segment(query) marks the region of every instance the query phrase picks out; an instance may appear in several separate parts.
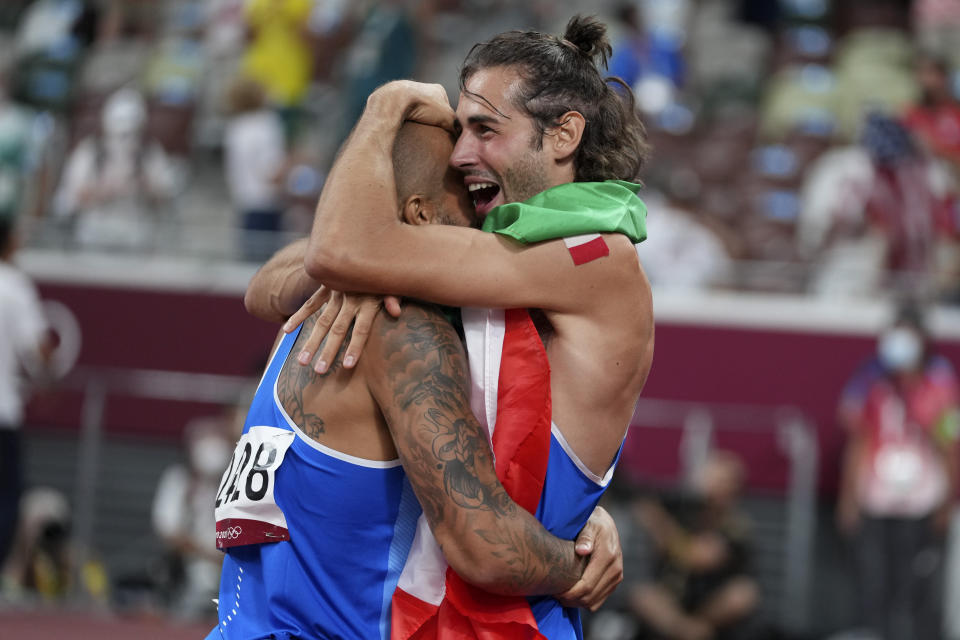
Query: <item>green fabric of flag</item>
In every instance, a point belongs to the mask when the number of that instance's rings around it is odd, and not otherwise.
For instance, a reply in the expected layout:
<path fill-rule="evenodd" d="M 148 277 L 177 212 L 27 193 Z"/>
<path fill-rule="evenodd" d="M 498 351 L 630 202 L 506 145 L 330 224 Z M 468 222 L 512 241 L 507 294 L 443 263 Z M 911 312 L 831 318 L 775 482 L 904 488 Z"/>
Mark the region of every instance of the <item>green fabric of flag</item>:
<path fill-rule="evenodd" d="M 642 186 L 624 181 L 607 181 L 602 182 L 576 182 L 559 185 L 538 194 L 523 202 L 511 203 L 499 206 L 490 211 L 483 224 L 483 230 L 508 236 L 525 244 L 592 233 L 623 233 L 635 244 L 646 239 L 646 206 L 636 194 Z"/>

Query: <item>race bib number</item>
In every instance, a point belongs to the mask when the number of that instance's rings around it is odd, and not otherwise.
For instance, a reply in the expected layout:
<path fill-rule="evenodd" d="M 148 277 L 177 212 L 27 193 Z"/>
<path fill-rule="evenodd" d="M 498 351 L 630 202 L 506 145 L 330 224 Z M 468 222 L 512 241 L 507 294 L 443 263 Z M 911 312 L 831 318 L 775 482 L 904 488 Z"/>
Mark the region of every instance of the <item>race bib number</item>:
<path fill-rule="evenodd" d="M 240 439 L 220 483 L 215 500 L 216 532 L 216 545 L 219 550 L 242 545 L 276 542 L 290 539 L 285 518 L 274 497 L 275 475 L 295 437 L 294 431 L 266 426 L 253 426 Z"/>

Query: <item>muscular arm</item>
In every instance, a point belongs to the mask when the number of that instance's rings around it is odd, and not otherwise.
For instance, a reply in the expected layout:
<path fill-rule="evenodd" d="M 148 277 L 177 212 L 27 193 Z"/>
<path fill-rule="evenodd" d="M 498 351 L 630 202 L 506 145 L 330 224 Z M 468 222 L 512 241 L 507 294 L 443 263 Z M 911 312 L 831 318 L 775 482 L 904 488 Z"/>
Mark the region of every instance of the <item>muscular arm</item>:
<path fill-rule="evenodd" d="M 575 556 L 573 542 L 559 539 L 549 534 L 533 516 L 512 501 L 497 478 L 487 436 L 470 411 L 467 390 L 467 363 L 458 336 L 446 320 L 436 311 L 411 304 L 396 321 L 381 314 L 370 339 L 371 348 L 384 357 L 364 359 L 368 384 L 388 423 L 402 463 L 433 532 L 450 566 L 467 581 L 495 593 L 524 595 L 553 594 L 565 591 L 579 579 L 583 561 Z"/>
<path fill-rule="evenodd" d="M 320 285 L 320 282 L 310 277 L 304 269 L 304 257 L 307 247 L 307 239 L 303 238 L 288 245 L 278 252 L 255 273 L 248 286 L 244 299 L 245 308 L 251 315 L 270 322 L 282 323 L 297 310 Z"/>
<path fill-rule="evenodd" d="M 406 225 L 396 215 L 396 193 L 391 154 L 396 133 L 405 118 L 416 118 L 416 103 L 393 82 L 370 96 L 367 108 L 330 172 L 319 202 L 305 263 L 308 274 L 339 290 L 398 294 L 448 305 L 515 308 L 530 307 L 559 312 L 581 312 L 592 307 L 591 302 L 611 298 L 619 291 L 640 286 L 640 269 L 634 247 L 625 236 L 609 235 L 610 256 L 576 268 L 560 239 L 526 246 L 496 234 L 450 225 Z"/>

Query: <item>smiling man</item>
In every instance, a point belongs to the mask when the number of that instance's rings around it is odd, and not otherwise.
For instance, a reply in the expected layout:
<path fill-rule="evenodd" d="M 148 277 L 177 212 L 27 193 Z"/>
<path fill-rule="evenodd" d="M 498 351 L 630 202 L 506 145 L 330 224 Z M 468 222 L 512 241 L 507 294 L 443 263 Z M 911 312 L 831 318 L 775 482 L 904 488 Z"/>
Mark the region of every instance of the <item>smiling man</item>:
<path fill-rule="evenodd" d="M 578 531 L 608 485 L 636 402 L 649 371 L 654 346 L 651 292 L 632 243 L 643 240 L 645 211 L 634 184 L 647 152 L 645 134 L 629 92 L 607 82 L 597 68 L 611 53 L 604 26 L 594 19 L 574 17 L 562 38 L 535 32 L 509 32 L 472 48 L 461 73 L 461 94 L 455 115 L 441 87 L 402 81 L 386 85 L 370 96 L 364 113 L 330 173 L 320 201 L 305 263 L 309 276 L 341 290 L 398 294 L 463 308 L 473 386 L 472 405 L 483 425 L 492 432 L 498 471 L 509 477 L 514 459 L 498 452 L 497 437 L 503 434 L 499 412 L 505 390 L 496 383 L 505 373 L 515 335 L 533 335 L 536 345 L 527 345 L 519 361 L 540 363 L 533 368 L 547 373 L 548 398 L 531 412 L 531 424 L 546 414 L 545 432 L 532 427 L 518 439 L 538 443 L 540 459 L 518 463 L 519 488 L 535 487 L 531 510 L 552 534 L 569 539 Z M 485 231 L 429 225 L 416 228 L 400 223 L 391 212 L 394 190 L 389 148 L 405 119 L 442 126 L 460 132 L 450 163 L 462 173 Z M 530 626 L 547 639 L 582 637 L 578 614 L 551 597 L 529 598 Z M 435 608 L 421 607 L 427 617 L 410 617 L 410 627 L 399 628 L 394 606 L 394 637 L 410 637 L 435 623 Z M 445 589 L 408 583 L 417 602 L 435 606 Z M 428 540 L 417 539 L 411 561 L 435 557 Z M 434 571 L 442 580 L 444 566 Z"/>

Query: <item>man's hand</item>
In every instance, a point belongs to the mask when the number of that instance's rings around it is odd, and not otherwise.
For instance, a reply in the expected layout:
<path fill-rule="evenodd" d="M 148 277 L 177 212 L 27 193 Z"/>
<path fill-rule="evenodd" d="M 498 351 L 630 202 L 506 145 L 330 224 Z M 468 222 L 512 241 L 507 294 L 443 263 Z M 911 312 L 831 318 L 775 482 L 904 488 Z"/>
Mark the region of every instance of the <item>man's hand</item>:
<path fill-rule="evenodd" d="M 368 98 L 367 111 L 377 117 L 395 118 L 398 114 L 402 115 L 400 122 L 410 120 L 424 124 L 443 128 L 454 133 L 455 112 L 451 106 L 446 91 L 442 85 L 421 83 L 408 80 L 397 80 L 381 86 Z"/>
<path fill-rule="evenodd" d="M 344 368 L 352 368 L 359 359 L 370 333 L 371 327 L 382 304 L 393 317 L 399 317 L 401 310 L 399 300 L 392 296 L 385 297 L 343 293 L 321 286 L 286 322 L 283 327 L 284 332 L 290 333 L 308 317 L 326 305 L 297 357 L 299 364 L 306 366 L 312 364 L 317 373 L 324 374 L 336 357 L 352 324 L 353 330 L 343 360 Z M 323 342 L 323 348 L 318 358 L 313 362 L 316 351 Z"/>
<path fill-rule="evenodd" d="M 608 597 L 623 580 L 623 555 L 618 532 L 614 520 L 606 510 L 598 506 L 591 515 L 575 542 L 575 548 L 578 555 L 590 555 L 589 561 L 579 581 L 567 591 L 556 596 L 563 606 L 585 608 L 593 612 L 599 609 Z"/>

